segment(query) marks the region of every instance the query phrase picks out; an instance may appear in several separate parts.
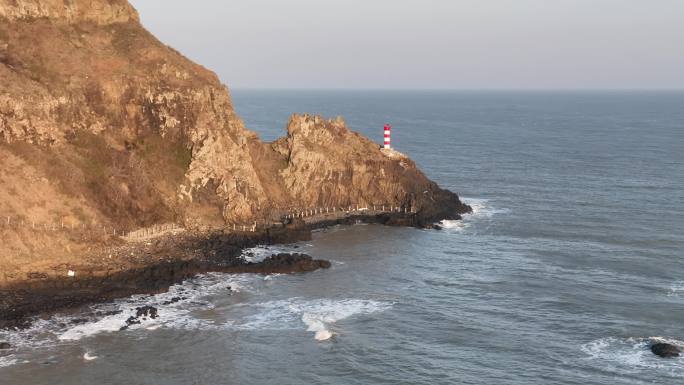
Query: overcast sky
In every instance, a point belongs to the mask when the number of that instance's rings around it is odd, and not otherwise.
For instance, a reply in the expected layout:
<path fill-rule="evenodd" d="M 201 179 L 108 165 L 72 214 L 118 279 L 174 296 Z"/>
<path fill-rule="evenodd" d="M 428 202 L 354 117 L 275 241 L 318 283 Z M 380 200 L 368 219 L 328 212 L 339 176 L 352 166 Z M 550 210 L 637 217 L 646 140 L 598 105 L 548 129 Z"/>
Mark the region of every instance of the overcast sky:
<path fill-rule="evenodd" d="M 223 82 L 234 88 L 506 89 L 684 89 L 684 0 L 228 0 L 132 0 L 145 26 L 164 42 L 174 47 L 190 58 L 217 72 Z"/>

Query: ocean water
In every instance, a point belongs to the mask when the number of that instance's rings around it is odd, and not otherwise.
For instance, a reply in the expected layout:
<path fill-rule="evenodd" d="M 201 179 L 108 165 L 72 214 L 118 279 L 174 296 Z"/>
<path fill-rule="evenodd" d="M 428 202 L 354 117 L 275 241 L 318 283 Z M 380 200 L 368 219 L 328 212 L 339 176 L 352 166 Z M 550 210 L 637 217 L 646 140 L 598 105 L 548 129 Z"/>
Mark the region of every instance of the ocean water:
<path fill-rule="evenodd" d="M 336 227 L 317 232 L 312 242 L 259 249 L 245 257 L 258 260 L 272 251 L 296 250 L 333 261 L 332 269 L 303 275 L 270 276 L 206 274 L 171 288 L 169 293 L 153 296 L 137 296 L 36 322 L 32 329 L 18 333 L 0 332 L 0 340 L 9 340 L 16 348 L 0 352 L 0 384 L 178 384 L 627 384 L 684 383 L 684 358 L 666 360 L 655 357 L 646 349 L 651 338 L 684 343 L 684 93 L 638 93 L 255 91 L 236 91 L 233 95 L 236 108 L 248 126 L 269 141 L 283 134 L 290 112 L 315 112 L 330 116 L 343 115 L 351 127 L 381 142 L 383 123 L 392 123 L 394 147 L 412 157 L 432 179 L 462 195 L 476 210 L 461 222 L 447 222 L 443 231 L 363 225 Z M 136 307 L 144 304 L 158 305 L 160 317 L 124 331 L 118 330 Z"/>

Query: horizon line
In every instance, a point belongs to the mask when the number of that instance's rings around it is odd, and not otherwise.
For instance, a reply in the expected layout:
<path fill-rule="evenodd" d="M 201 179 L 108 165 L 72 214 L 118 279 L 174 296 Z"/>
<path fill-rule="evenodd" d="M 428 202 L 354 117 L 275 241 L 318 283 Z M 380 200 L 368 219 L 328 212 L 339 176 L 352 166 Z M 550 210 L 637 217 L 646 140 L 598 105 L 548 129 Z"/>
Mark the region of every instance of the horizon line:
<path fill-rule="evenodd" d="M 684 92 L 684 88 L 478 88 L 480 89 L 472 88 L 353 88 L 333 87 L 327 88 L 313 87 L 237 87 L 227 86 L 231 91 L 235 90 L 246 91 L 351 91 L 386 92 L 390 91 L 398 92 L 415 91 L 422 92 Z"/>

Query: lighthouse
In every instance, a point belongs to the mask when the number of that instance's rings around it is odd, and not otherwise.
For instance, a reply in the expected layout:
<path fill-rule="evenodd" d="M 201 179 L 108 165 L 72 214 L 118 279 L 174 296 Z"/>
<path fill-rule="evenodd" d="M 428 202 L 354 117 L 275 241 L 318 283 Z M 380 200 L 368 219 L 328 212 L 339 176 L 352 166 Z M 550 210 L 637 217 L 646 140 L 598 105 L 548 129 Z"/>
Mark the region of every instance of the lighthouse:
<path fill-rule="evenodd" d="M 385 124 L 384 129 L 384 149 L 391 149 L 391 125 L 387 124 Z"/>

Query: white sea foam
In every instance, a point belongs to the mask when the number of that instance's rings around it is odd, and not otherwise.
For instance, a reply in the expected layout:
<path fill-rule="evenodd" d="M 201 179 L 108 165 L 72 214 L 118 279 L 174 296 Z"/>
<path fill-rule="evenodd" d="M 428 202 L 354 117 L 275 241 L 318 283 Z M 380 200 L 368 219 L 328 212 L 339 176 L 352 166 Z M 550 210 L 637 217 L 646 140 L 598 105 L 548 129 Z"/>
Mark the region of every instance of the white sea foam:
<path fill-rule="evenodd" d="M 241 257 L 244 261 L 249 262 L 256 263 L 260 262 L 274 254 L 274 251 L 269 248 L 265 246 L 256 246 L 258 247 L 249 248 L 242 251 Z"/>
<path fill-rule="evenodd" d="M 581 350 L 586 354 L 591 361 L 598 362 L 609 369 L 629 372 L 652 368 L 663 368 L 675 370 L 679 372 L 684 369 L 684 361 L 681 359 L 670 359 L 664 360 L 654 355 L 649 348 L 650 344 L 654 342 L 666 342 L 680 346 L 684 346 L 684 342 L 663 337 L 631 338 L 623 338 L 607 337 L 590 342 L 581 346 Z"/>
<path fill-rule="evenodd" d="M 462 220 L 444 220 L 440 222 L 440 226 L 444 229 L 456 231 L 460 231 L 464 230 L 467 226 L 467 224 Z"/>
<path fill-rule="evenodd" d="M 59 339 L 63 341 L 72 341 L 79 340 L 85 337 L 89 337 L 101 333 L 119 331 L 125 324 L 126 319 L 131 316 L 131 312 L 123 312 L 119 314 L 108 316 L 94 322 L 90 322 L 70 328 L 59 336 Z"/>
<path fill-rule="evenodd" d="M 95 355 L 90 352 L 86 352 L 83 356 L 83 359 L 86 361 L 92 361 L 98 359 L 98 356 Z"/>
<path fill-rule="evenodd" d="M 684 291 L 684 281 L 677 281 L 670 286 L 669 291 L 667 295 L 669 297 L 680 297 L 680 296 Z"/>
<path fill-rule="evenodd" d="M 51 332 L 57 325 L 62 324 L 67 317 L 53 317 L 53 319 L 47 320 L 39 319 L 35 319 L 31 326 L 27 329 L 15 330 L 0 330 L 0 341 L 9 342 L 13 349 L 17 350 L 28 347 L 35 348 L 39 348 L 48 347 L 55 344 L 50 338 L 45 338 L 51 336 Z"/>
<path fill-rule="evenodd" d="M 307 331 L 314 332 L 314 337 L 318 340 L 328 340 L 338 333 L 331 330 L 336 322 L 354 316 L 371 314 L 385 311 L 392 307 L 392 303 L 370 300 L 348 299 L 335 300 L 329 299 L 307 300 L 299 298 L 291 299 L 261 303 L 254 305 L 259 309 L 256 313 L 246 317 L 246 322 L 236 326 L 241 329 L 290 329 L 305 326 Z"/>
<path fill-rule="evenodd" d="M 2 368 L 12 366 L 18 363 L 19 361 L 18 359 L 13 356 L 9 355 L 11 356 L 0 357 L 0 368 Z"/>
<path fill-rule="evenodd" d="M 273 273 L 275 274 L 266 275 L 263 279 L 266 281 L 270 281 L 278 277 L 284 275 L 279 273 Z"/>
<path fill-rule="evenodd" d="M 291 245 L 277 245 L 265 246 L 261 245 L 255 247 L 244 249 L 241 254 L 241 258 L 245 261 L 248 262 L 256 263 L 260 262 L 274 254 L 285 253 L 291 253 L 295 251 Z"/>
<path fill-rule="evenodd" d="M 259 275 L 207 273 L 173 286 L 166 293 L 155 295 L 136 295 L 109 303 L 94 305 L 86 311 L 73 315 L 57 315 L 47 320 L 37 320 L 30 329 L 19 331 L 0 331 L 0 340 L 9 342 L 16 351 L 14 356 L 1 357 L 0 366 L 7 366 L 22 362 L 24 355 L 38 348 L 58 347 L 105 333 L 130 333 L 151 332 L 158 329 L 210 330 L 245 329 L 305 329 L 311 331 L 317 340 L 329 340 L 335 335 L 334 324 L 339 320 L 354 316 L 380 312 L 392 307 L 391 303 L 357 299 L 327 300 L 307 300 L 299 298 L 254 304 L 247 302 L 234 305 L 227 314 L 234 319 L 226 320 L 206 319 L 198 315 L 215 307 L 210 298 L 213 295 L 225 295 L 232 292 L 258 292 L 257 287 L 263 284 L 263 279 L 273 279 L 277 274 L 265 278 Z M 158 318 L 139 317 L 140 324 L 133 324 L 121 331 L 129 317 L 136 315 L 137 307 L 152 306 L 158 309 Z M 88 351 L 82 358 L 86 360 L 97 358 L 97 354 Z"/>
<path fill-rule="evenodd" d="M 188 329 L 207 328 L 213 326 L 210 321 L 199 319 L 193 316 L 193 310 L 202 310 L 211 309 L 215 306 L 202 298 L 218 293 L 247 291 L 251 290 L 251 285 L 257 276 L 251 275 L 236 275 L 216 273 L 207 273 L 173 286 L 165 293 L 151 296 L 139 295 L 116 301 L 112 304 L 96 306 L 100 310 L 115 310 L 120 313 L 110 315 L 82 324 L 70 328 L 59 335 L 59 340 L 66 341 L 73 341 L 103 333 L 108 333 L 120 331 L 129 317 L 135 316 L 138 307 L 147 306 L 152 306 L 158 309 L 157 318 L 145 317 L 136 318 L 141 323 L 129 325 L 127 330 L 138 330 L 143 329 L 151 331 L 161 328 Z"/>
<path fill-rule="evenodd" d="M 490 204 L 488 199 L 468 198 L 462 198 L 462 201 L 467 204 L 473 209 L 472 213 L 464 214 L 461 220 L 442 220 L 439 224 L 443 229 L 458 232 L 460 232 L 470 227 L 474 223 L 481 220 L 489 219 L 498 214 L 508 213 L 510 210 L 503 208 L 497 208 Z"/>
<path fill-rule="evenodd" d="M 195 311 L 211 309 L 215 306 L 205 298 L 212 295 L 253 290 L 252 285 L 263 278 L 260 276 L 247 274 L 239 275 L 216 273 L 207 273 L 170 287 L 167 293 L 155 295 L 137 295 L 107 303 L 94 305 L 86 311 L 73 315 L 56 315 L 47 320 L 36 319 L 30 328 L 18 331 L 0 330 L 0 341 L 8 341 L 17 352 L 53 347 L 101 334 L 119 332 L 128 318 L 136 315 L 137 307 L 152 306 L 158 308 L 158 318 L 142 317 L 138 319 L 141 323 L 130 325 L 127 330 L 144 330 L 151 331 L 161 328 L 167 328 L 191 330 L 215 327 L 212 321 L 195 317 Z M 6 366 L 14 364 L 18 361 L 4 356 L 0 365 Z"/>

